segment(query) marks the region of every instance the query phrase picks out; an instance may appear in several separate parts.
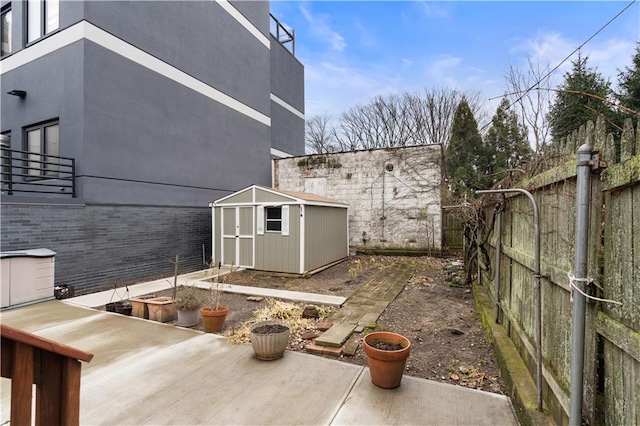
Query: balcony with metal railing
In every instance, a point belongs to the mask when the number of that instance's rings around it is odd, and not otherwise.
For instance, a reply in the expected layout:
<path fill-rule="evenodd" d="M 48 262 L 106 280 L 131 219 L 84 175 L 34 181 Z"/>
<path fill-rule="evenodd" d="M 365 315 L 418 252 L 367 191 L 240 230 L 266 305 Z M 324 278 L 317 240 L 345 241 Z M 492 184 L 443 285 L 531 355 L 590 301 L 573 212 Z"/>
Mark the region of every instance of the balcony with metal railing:
<path fill-rule="evenodd" d="M 41 194 L 58 197 L 76 198 L 76 178 L 75 159 L 33 152 L 10 149 L 3 147 L 1 151 L 0 160 L 1 190 L 3 195 L 18 195 Z"/>
<path fill-rule="evenodd" d="M 286 28 L 273 14 L 270 14 L 271 21 L 270 30 L 271 34 L 276 38 L 279 43 L 295 56 L 295 30 Z"/>

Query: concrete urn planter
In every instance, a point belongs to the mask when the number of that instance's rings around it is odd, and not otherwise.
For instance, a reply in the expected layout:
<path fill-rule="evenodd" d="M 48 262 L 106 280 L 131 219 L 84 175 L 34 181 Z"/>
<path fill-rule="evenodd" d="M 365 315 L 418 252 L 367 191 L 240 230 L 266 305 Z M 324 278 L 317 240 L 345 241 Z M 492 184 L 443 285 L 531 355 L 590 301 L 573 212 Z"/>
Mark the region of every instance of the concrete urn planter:
<path fill-rule="evenodd" d="M 290 331 L 289 327 L 284 322 L 269 320 L 258 322 L 250 327 L 250 338 L 253 349 L 257 358 L 261 360 L 274 360 L 283 357 L 285 351 L 289 341 Z"/>

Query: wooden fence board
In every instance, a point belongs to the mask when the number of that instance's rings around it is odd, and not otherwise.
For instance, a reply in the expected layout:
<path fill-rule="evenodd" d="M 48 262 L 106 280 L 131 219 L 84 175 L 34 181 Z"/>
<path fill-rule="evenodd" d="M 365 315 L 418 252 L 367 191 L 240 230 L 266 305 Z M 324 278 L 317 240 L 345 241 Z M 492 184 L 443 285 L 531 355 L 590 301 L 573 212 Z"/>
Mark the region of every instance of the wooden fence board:
<path fill-rule="evenodd" d="M 608 194 L 605 219 L 605 247 L 611 249 L 605 250 L 604 277 L 605 284 L 604 289 L 605 298 L 614 300 L 623 303 L 623 305 L 605 304 L 604 309 L 608 314 L 625 325 L 633 329 L 640 329 L 640 306 L 638 302 L 640 291 L 635 289 L 634 280 L 635 270 L 640 266 L 637 262 L 638 252 L 634 253 L 633 243 L 634 239 L 634 232 L 639 233 L 640 229 L 634 229 L 633 204 L 633 188 L 626 188 L 621 191 Z"/>
<path fill-rule="evenodd" d="M 628 354 L 620 350 L 612 343 L 605 339 L 604 348 L 605 376 L 605 389 L 604 393 L 605 403 L 605 424 L 614 425 L 636 425 L 640 424 L 640 404 L 638 401 L 638 395 L 640 395 L 640 362 L 635 360 Z"/>
<path fill-rule="evenodd" d="M 609 167 L 599 176 L 595 171 L 592 180 L 587 276 L 604 289 L 598 291 L 594 285 L 588 285 L 588 293 L 623 302 L 623 306 L 591 301 L 587 302 L 585 318 L 585 338 L 583 415 L 590 424 L 640 424 L 640 231 L 640 128 L 634 133 L 629 120 L 623 133 L 622 163 L 617 164 L 613 137 L 604 133 L 604 120 L 600 118 L 595 125 L 589 124 L 562 141 L 562 145 L 573 150 L 563 163 L 512 186 L 529 189 L 538 203 L 540 212 L 543 327 L 543 375 L 545 382 L 545 400 L 558 423 L 567 423 L 571 357 L 572 304 L 568 274 L 573 274 L 575 223 L 576 162 L 573 148 L 588 142 L 602 154 L 600 165 L 605 159 Z M 501 280 L 499 284 L 501 312 L 499 316 L 512 331 L 511 336 L 533 375 L 535 371 L 535 320 L 533 216 L 529 200 L 521 195 L 510 195 L 504 211 L 502 256 L 500 260 Z M 490 257 L 494 265 L 498 238 L 494 235 L 488 239 Z M 598 376 L 605 378 L 599 385 Z M 492 282 L 489 288 L 496 292 Z"/>

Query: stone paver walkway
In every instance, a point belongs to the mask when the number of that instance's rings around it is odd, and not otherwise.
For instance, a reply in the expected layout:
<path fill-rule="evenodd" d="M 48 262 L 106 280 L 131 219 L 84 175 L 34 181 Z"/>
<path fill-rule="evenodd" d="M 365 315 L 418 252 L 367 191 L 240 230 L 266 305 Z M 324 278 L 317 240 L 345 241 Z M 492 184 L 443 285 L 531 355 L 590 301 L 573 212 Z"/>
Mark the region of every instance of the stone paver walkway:
<path fill-rule="evenodd" d="M 341 347 L 354 331 L 361 332 L 366 327 L 375 323 L 386 308 L 399 294 L 415 271 L 410 265 L 402 264 L 395 264 L 380 271 L 370 280 L 364 284 L 352 295 L 348 299 L 342 307 L 327 319 L 335 324 L 315 341 L 315 345 L 329 347 Z"/>

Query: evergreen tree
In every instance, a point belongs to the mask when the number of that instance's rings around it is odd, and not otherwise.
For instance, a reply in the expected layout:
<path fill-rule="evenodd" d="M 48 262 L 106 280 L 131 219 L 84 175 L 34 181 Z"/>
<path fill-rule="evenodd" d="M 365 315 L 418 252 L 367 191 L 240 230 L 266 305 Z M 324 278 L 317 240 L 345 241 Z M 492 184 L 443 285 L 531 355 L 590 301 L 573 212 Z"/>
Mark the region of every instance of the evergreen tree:
<path fill-rule="evenodd" d="M 588 57 L 578 56 L 577 60 L 572 62 L 572 70 L 565 74 L 565 80 L 560 87 L 549 113 L 551 132 L 554 141 L 571 133 L 589 120 L 595 122 L 598 114 L 604 114 L 606 119 L 613 121 L 617 121 L 609 104 L 593 96 L 607 99 L 612 93 L 609 81 L 604 79 L 600 73 L 587 66 Z"/>
<path fill-rule="evenodd" d="M 449 180 L 450 188 L 455 195 L 472 194 L 475 190 L 488 188 L 491 184 L 487 177 L 490 173 L 490 159 L 486 154 L 476 121 L 466 99 L 463 98 L 456 109 L 453 120 L 450 137 L 445 154 L 445 164 Z"/>
<path fill-rule="evenodd" d="M 495 114 L 492 119 L 491 126 L 485 135 L 484 141 L 487 154 L 491 159 L 492 184 L 504 177 L 506 170 L 515 168 L 521 161 L 529 161 L 532 156 L 532 151 L 528 141 L 526 129 L 519 123 L 518 118 L 515 112 L 509 110 L 510 103 L 506 97 L 504 97 L 497 109 Z"/>
<path fill-rule="evenodd" d="M 616 96 L 620 104 L 637 112 L 640 113 L 640 42 L 638 42 L 636 46 L 636 52 L 632 58 L 632 63 L 631 67 L 626 67 L 624 71 L 620 71 L 618 76 L 619 94 Z M 628 117 L 626 113 L 623 116 Z"/>

